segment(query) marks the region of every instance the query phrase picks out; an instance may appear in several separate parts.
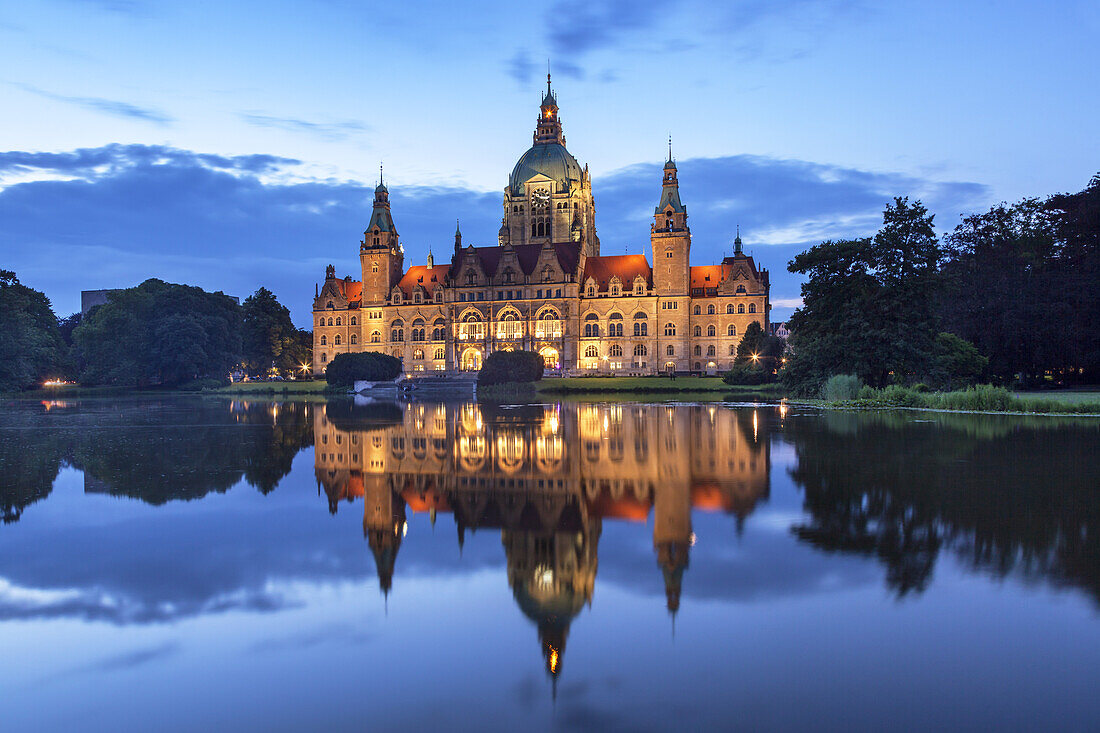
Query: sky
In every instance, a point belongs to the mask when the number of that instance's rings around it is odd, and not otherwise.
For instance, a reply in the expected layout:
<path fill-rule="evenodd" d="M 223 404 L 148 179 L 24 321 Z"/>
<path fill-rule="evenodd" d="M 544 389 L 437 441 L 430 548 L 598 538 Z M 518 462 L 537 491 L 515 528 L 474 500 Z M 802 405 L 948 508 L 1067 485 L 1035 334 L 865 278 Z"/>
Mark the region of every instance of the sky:
<path fill-rule="evenodd" d="M 451 252 L 455 219 L 460 219 L 465 243 L 495 244 L 507 174 L 530 143 L 549 59 L 570 151 L 591 170 L 603 254 L 644 253 L 670 134 L 693 236 L 692 263 L 713 263 L 729 252 L 738 225 L 747 250 L 772 274 L 773 319 L 782 320 L 798 304 L 800 280 L 785 269 L 794 254 L 824 239 L 870 235 L 893 196 L 920 198 L 935 214 L 938 233 L 950 232 L 962 215 L 1021 198 L 1082 189 L 1100 168 L 1099 5 L 1093 1 L 861 2 L 857 0 L 661 0 L 561 0 L 555 3 L 419 2 L 136 0 L 31 0 L 0 5 L 0 269 L 15 270 L 22 282 L 47 293 L 61 317 L 79 309 L 80 290 L 133 286 L 152 276 L 244 297 L 263 285 L 275 292 L 301 327 L 309 324 L 313 290 L 328 263 L 358 279 L 357 243 L 369 218 L 371 191 L 382 163 L 408 265 Z"/>

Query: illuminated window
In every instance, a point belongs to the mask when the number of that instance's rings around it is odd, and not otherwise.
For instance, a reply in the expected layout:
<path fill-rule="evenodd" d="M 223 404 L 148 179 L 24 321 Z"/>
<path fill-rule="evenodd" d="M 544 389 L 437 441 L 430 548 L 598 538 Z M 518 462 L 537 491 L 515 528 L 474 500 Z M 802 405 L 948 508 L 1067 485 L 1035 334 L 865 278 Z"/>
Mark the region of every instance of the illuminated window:
<path fill-rule="evenodd" d="M 596 346 L 592 345 L 586 347 L 585 354 L 585 358 L 594 358 L 598 357 L 598 351 Z"/>
<path fill-rule="evenodd" d="M 371 333 L 370 339 L 371 343 L 380 343 L 381 339 L 381 335 L 379 331 L 376 330 Z"/>
<path fill-rule="evenodd" d="M 323 345 L 327 345 L 327 337 L 323 334 L 320 338 L 320 344 Z"/>
<path fill-rule="evenodd" d="M 676 329 L 674 323 L 666 323 L 664 327 L 664 336 L 676 336 Z"/>
<path fill-rule="evenodd" d="M 707 327 L 707 337 L 716 337 L 716 328 L 713 324 Z"/>

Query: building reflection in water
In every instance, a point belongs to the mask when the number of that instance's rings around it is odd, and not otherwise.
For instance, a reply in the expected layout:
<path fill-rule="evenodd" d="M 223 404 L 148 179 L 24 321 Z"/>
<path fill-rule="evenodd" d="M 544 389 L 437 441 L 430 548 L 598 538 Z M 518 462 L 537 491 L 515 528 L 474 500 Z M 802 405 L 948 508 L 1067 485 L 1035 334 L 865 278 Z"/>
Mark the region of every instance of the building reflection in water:
<path fill-rule="evenodd" d="M 357 409 L 331 403 L 314 414 L 316 477 L 334 513 L 340 501 L 363 500 L 363 530 L 376 561 L 381 590 L 388 595 L 409 512 L 428 514 L 434 527 L 438 514 L 453 515 L 460 549 L 467 530 L 499 529 L 507 560 L 507 580 L 521 611 L 536 624 L 547 669 L 553 677 L 560 673 L 570 623 L 592 599 L 598 563 L 597 551 L 603 520 L 647 523 L 652 513 L 654 550 L 666 591 L 668 611 L 676 613 L 694 539 L 692 510 L 730 513 L 739 524 L 768 493 L 770 464 L 766 425 L 772 412 L 696 406 L 562 404 L 504 408 L 474 404 L 418 404 L 368 407 L 357 420 Z"/>

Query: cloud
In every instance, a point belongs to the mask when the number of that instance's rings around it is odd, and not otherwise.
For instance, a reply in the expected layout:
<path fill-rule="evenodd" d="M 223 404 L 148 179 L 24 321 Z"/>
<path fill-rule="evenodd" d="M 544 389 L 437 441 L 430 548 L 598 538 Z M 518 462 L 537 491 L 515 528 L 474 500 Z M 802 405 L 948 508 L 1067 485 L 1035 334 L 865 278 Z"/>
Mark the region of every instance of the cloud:
<path fill-rule="evenodd" d="M 217 156 L 162 146 L 110 145 L 64 152 L 0 151 L 0 175 L 20 179 L 0 190 L 0 250 L 25 283 L 46 291 L 62 315 L 78 309 L 80 289 L 132 286 L 152 276 L 245 296 L 262 284 L 275 292 L 302 325 L 309 323 L 313 284 L 331 262 L 341 274 L 357 275 L 357 242 L 370 214 L 372 195 L 370 184 L 298 177 L 297 160 L 270 155 Z M 760 156 L 729 156 L 679 161 L 679 178 L 693 233 L 693 262 L 714 262 L 731 251 L 734 231 L 739 224 L 745 245 L 772 274 L 773 296 L 785 302 L 798 296 L 798 278 L 785 272 L 785 263 L 806 246 L 824 238 L 866 235 L 877 229 L 884 206 L 896 194 L 919 198 L 948 223 L 989 196 L 985 186 Z M 500 194 L 475 191 L 457 186 L 391 186 L 392 210 L 406 248 L 406 265 L 422 263 L 430 245 L 438 261 L 452 250 L 453 219 L 460 216 L 466 243 L 494 244 L 500 221 Z M 649 253 L 649 225 L 659 193 L 661 164 L 652 162 L 594 176 L 598 228 L 604 254 Z"/>
<path fill-rule="evenodd" d="M 526 51 L 519 49 L 515 54 L 506 64 L 506 71 L 517 83 L 521 87 L 526 87 L 530 85 L 535 73 L 536 65 L 530 58 Z"/>
<path fill-rule="evenodd" d="M 555 54 L 570 57 L 586 54 L 591 51 L 613 46 L 626 35 L 634 31 L 651 27 L 661 15 L 667 15 L 676 12 L 676 0 L 566 0 L 555 4 L 547 10 L 546 21 L 548 39 Z"/>
<path fill-rule="evenodd" d="M 130 670 L 160 660 L 178 653 L 179 645 L 173 642 L 167 642 L 158 645 L 139 649 L 105 658 L 98 661 L 63 672 L 60 676 L 75 676 L 87 674 L 98 674 Z"/>
<path fill-rule="evenodd" d="M 342 140 L 353 134 L 363 132 L 369 129 L 367 125 L 361 122 L 353 120 L 333 122 L 316 122 L 293 118 L 288 118 L 272 116 L 255 113 L 241 113 L 241 118 L 247 123 L 254 126 L 278 129 L 298 133 L 303 133 L 327 140 Z"/>
<path fill-rule="evenodd" d="M 52 100 L 115 116 L 145 121 L 164 126 L 174 121 L 172 117 L 161 111 L 151 107 L 142 107 L 126 102 L 96 97 L 74 96 L 63 95 L 51 92 L 27 84 L 15 83 L 16 86 L 30 93 Z"/>

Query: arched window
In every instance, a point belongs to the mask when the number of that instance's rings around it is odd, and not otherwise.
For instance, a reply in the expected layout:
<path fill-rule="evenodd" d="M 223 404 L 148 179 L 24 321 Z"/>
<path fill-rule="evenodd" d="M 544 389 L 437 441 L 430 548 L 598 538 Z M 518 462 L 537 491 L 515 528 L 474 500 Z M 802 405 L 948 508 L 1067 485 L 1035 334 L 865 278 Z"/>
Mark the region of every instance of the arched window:
<path fill-rule="evenodd" d="M 588 285 L 586 293 L 587 297 L 595 297 L 596 291 L 595 292 L 595 287 L 591 285 Z"/>
<path fill-rule="evenodd" d="M 729 314 L 734 314 L 735 312 L 735 308 L 734 304 L 731 303 L 726 305 L 726 313 Z"/>
<path fill-rule="evenodd" d="M 423 360 L 424 356 L 424 352 L 423 349 L 418 348 L 414 350 L 413 355 L 414 360 Z"/>
<path fill-rule="evenodd" d="M 596 314 L 590 313 L 585 317 L 584 332 L 584 336 L 587 338 L 595 338 L 599 337 L 599 328 L 598 317 Z"/>
<path fill-rule="evenodd" d="M 748 312 L 751 314 L 756 312 L 756 304 L 754 303 L 750 303 L 749 306 Z"/>
<path fill-rule="evenodd" d="M 596 346 L 592 345 L 585 348 L 585 358 L 598 358 L 598 351 Z"/>
<path fill-rule="evenodd" d="M 341 337 L 338 333 L 334 338 L 334 345 L 338 345 L 337 346 L 341 345 Z"/>
<path fill-rule="evenodd" d="M 669 345 L 668 345 L 666 349 L 666 355 L 669 356 L 673 356 L 675 352 L 674 347 L 675 346 Z"/>
<path fill-rule="evenodd" d="M 324 353 L 322 353 L 321 356 L 321 362 L 323 363 L 327 362 L 327 355 Z"/>
<path fill-rule="evenodd" d="M 370 339 L 371 343 L 381 343 L 381 335 L 379 331 L 376 330 L 371 333 Z"/>
<path fill-rule="evenodd" d="M 350 325 L 354 326 L 357 325 L 357 319 L 354 315 L 350 319 Z"/>
<path fill-rule="evenodd" d="M 673 250 L 670 248 L 665 250 L 665 257 L 669 259 L 673 258 L 674 254 Z"/>
<path fill-rule="evenodd" d="M 350 339 L 350 344 L 352 345 L 356 345 L 357 343 L 357 335 L 355 334 L 351 334 Z"/>
<path fill-rule="evenodd" d="M 562 334 L 562 326 L 557 312 L 551 309 L 547 309 L 539 316 L 535 326 L 535 332 L 536 338 L 560 338 Z"/>
<path fill-rule="evenodd" d="M 511 310 L 503 314 L 498 325 L 498 333 L 497 337 L 501 339 L 513 340 L 522 338 L 523 334 L 522 324 L 517 318 L 517 314 Z"/>
<path fill-rule="evenodd" d="M 335 325 L 337 326 L 341 326 L 342 325 L 340 316 L 339 318 L 338 316 L 335 321 Z"/>
<path fill-rule="evenodd" d="M 609 324 L 608 335 L 614 337 L 623 335 L 623 331 L 622 314 L 614 313 L 609 316 Z"/>
<path fill-rule="evenodd" d="M 468 270 L 466 274 L 466 281 L 467 285 L 472 285 L 476 284 L 477 277 L 476 273 L 472 270 Z"/>
<path fill-rule="evenodd" d="M 702 333 L 701 326 L 695 326 L 693 330 L 693 335 L 696 337 L 701 337 Z"/>
<path fill-rule="evenodd" d="M 634 286 L 634 294 L 638 296 L 644 295 L 645 288 L 645 284 L 643 280 L 639 278 L 635 281 Z"/>
<path fill-rule="evenodd" d="M 701 356 L 702 350 L 701 351 L 701 346 L 697 345 L 694 348 L 693 352 L 695 356 Z"/>
<path fill-rule="evenodd" d="M 333 326 L 333 319 L 330 317 L 328 320 L 328 326 Z"/>
<path fill-rule="evenodd" d="M 715 306 L 712 304 L 710 304 L 707 311 L 708 315 L 713 315 L 716 313 Z"/>
<path fill-rule="evenodd" d="M 701 308 L 698 304 L 694 306 L 693 314 L 696 315 L 700 315 L 701 313 Z"/>
<path fill-rule="evenodd" d="M 739 304 L 738 307 L 738 313 L 740 314 L 744 314 L 745 312 L 745 308 L 744 304 Z"/>
<path fill-rule="evenodd" d="M 545 266 L 542 272 L 542 278 L 543 282 L 551 282 L 553 278 L 553 272 L 551 266 Z"/>
<path fill-rule="evenodd" d="M 330 310 L 334 309 L 334 305 L 332 301 L 328 301 L 326 307 L 326 308 Z"/>
<path fill-rule="evenodd" d="M 323 345 L 327 345 L 327 337 L 323 334 L 320 338 L 320 344 Z"/>
<path fill-rule="evenodd" d="M 379 266 L 377 262 L 376 262 L 372 264 L 372 272 L 376 274 L 379 270 Z M 376 237 L 375 243 L 377 244 L 377 239 Z"/>
<path fill-rule="evenodd" d="M 634 356 L 647 356 L 647 350 L 646 346 L 642 344 L 637 344 L 639 345 L 635 345 L 633 352 Z"/>
<path fill-rule="evenodd" d="M 621 345 L 615 344 L 611 346 L 609 354 L 612 357 L 622 357 L 622 350 Z"/>
<path fill-rule="evenodd" d="M 712 345 L 707 347 L 707 356 L 708 356 L 712 357 L 716 355 L 716 350 L 715 346 Z"/>
<path fill-rule="evenodd" d="M 445 351 L 444 347 L 437 347 L 434 351 L 434 359 L 439 360 L 443 360 L 445 357 Z"/>
<path fill-rule="evenodd" d="M 716 327 L 713 325 L 709 325 L 707 329 L 707 337 L 716 337 Z"/>
<path fill-rule="evenodd" d="M 730 343 L 729 348 L 729 355 L 731 356 L 735 356 L 736 354 L 736 345 Z"/>
<path fill-rule="evenodd" d="M 745 286 L 743 284 L 739 284 L 736 289 L 736 293 L 739 294 L 745 294 L 746 292 Z"/>
<path fill-rule="evenodd" d="M 664 336 L 676 336 L 676 331 L 675 324 L 671 323 L 666 323 L 664 327 Z"/>
<path fill-rule="evenodd" d="M 480 314 L 476 312 L 468 312 L 463 316 L 463 320 L 459 327 L 459 339 L 472 339 L 479 340 L 484 338 L 484 325 L 482 322 Z"/>
<path fill-rule="evenodd" d="M 514 279 L 514 271 L 510 268 L 506 268 L 502 275 L 502 282 L 507 284 L 511 284 Z"/>
<path fill-rule="evenodd" d="M 727 330 L 727 336 L 733 337 L 737 335 L 736 325 L 730 323 Z"/>
<path fill-rule="evenodd" d="M 418 303 L 418 304 L 422 302 L 422 294 L 418 289 L 414 294 L 414 303 Z"/>

